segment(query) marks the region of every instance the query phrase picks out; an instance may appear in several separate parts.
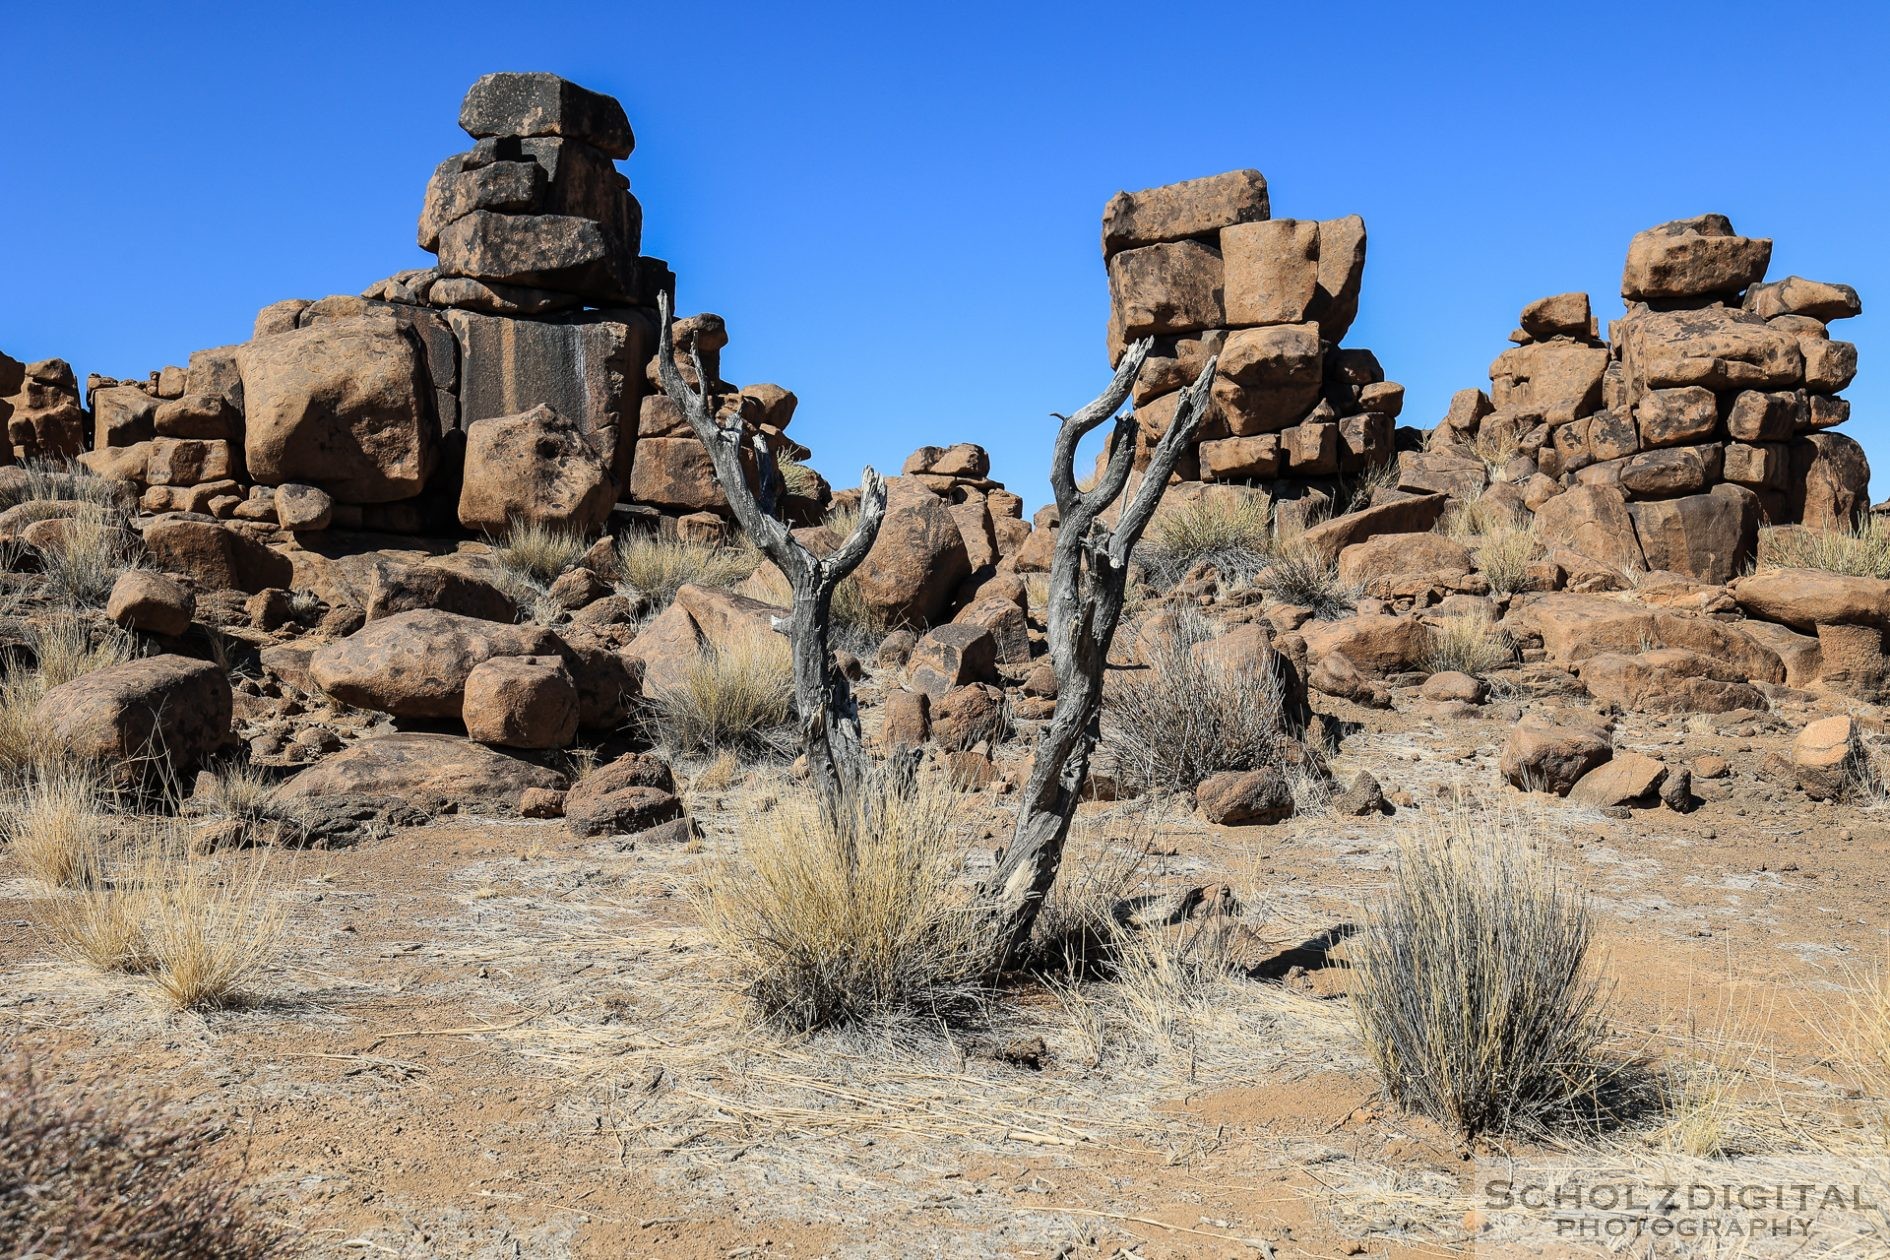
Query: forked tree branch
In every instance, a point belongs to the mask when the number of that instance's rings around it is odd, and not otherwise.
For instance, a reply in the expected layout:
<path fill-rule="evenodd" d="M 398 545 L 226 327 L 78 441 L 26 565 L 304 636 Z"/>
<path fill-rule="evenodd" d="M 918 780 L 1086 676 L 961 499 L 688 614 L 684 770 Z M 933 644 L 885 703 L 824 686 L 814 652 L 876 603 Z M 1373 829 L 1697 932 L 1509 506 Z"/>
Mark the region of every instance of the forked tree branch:
<path fill-rule="evenodd" d="M 717 420 L 708 377 L 693 341 L 689 349 L 698 385 L 691 389 L 678 366 L 671 334 L 673 313 L 668 293 L 659 296 L 658 374 L 668 398 L 678 406 L 710 457 L 713 474 L 743 532 L 786 577 L 793 595 L 785 627 L 791 645 L 797 713 L 804 749 L 824 806 L 830 810 L 856 792 L 866 765 L 858 716 L 848 681 L 835 662 L 830 644 L 833 594 L 838 585 L 863 562 L 877 538 L 886 508 L 888 490 L 873 468 L 863 470 L 860 512 L 855 527 L 824 559 L 801 543 L 777 514 L 777 494 L 782 481 L 768 436 L 757 429 L 748 443 L 755 454 L 758 487 L 751 487 L 742 465 L 743 425 L 738 412 L 725 423 Z"/>

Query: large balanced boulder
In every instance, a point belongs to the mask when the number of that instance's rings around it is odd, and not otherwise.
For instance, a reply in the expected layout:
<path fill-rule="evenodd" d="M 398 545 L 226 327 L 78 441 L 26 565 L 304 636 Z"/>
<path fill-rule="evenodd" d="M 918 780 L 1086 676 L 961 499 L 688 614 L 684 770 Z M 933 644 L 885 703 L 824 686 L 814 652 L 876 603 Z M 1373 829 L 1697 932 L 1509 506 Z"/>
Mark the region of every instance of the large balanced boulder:
<path fill-rule="evenodd" d="M 100 763 L 121 781 L 147 766 L 162 765 L 179 774 L 195 767 L 229 738 L 234 698 L 225 672 L 214 663 L 173 655 L 157 655 L 101 669 L 49 690 L 37 705 L 34 720 L 56 746 L 75 759 Z"/>
<path fill-rule="evenodd" d="M 1379 504 L 1320 523 L 1305 531 L 1301 541 L 1307 549 L 1329 562 L 1335 561 L 1345 548 L 1381 535 L 1422 533 L 1431 530 L 1441 517 L 1450 500 L 1444 494 L 1427 494 L 1406 497 Z"/>
<path fill-rule="evenodd" d="M 394 800 L 429 813 L 462 811 L 506 815 L 518 813 L 520 796 L 528 789 L 563 790 L 566 778 L 555 771 L 464 738 L 438 733 L 400 732 L 373 736 L 326 758 L 277 787 L 277 796 L 290 801 L 353 797 Z"/>
<path fill-rule="evenodd" d="M 458 517 L 463 527 L 499 535 L 516 523 L 541 524 L 571 530 L 588 537 L 602 530 L 616 497 L 608 467 L 577 422 L 541 404 L 519 414 L 478 420 L 468 427 Z"/>
<path fill-rule="evenodd" d="M 1621 288 L 1622 297 L 1636 301 L 1703 298 L 1736 295 L 1763 278 L 1771 256 L 1771 239 L 1737 237 L 1725 215 L 1710 214 L 1661 224 L 1636 234 L 1630 242 Z"/>
<path fill-rule="evenodd" d="M 622 105 L 614 98 L 589 90 L 553 74 L 541 72 L 497 72 L 479 77 L 464 96 L 458 123 L 470 136 L 560 137 L 588 144 L 614 159 L 628 158 L 634 148 L 634 135 Z"/>
<path fill-rule="evenodd" d="M 1729 586 L 1732 595 L 1746 615 L 1811 632 L 1823 624 L 1883 625 L 1890 621 L 1890 582 L 1866 577 L 1840 575 L 1817 570 L 1780 568 L 1766 570 L 1735 579 Z"/>
<path fill-rule="evenodd" d="M 557 635 L 539 626 L 505 624 L 433 610 L 415 610 L 371 621 L 348 637 L 317 649 L 310 661 L 310 675 L 326 694 L 342 702 L 403 717 L 459 719 L 462 715 L 467 679 L 477 664 L 498 657 L 554 655 L 560 646 Z"/>
<path fill-rule="evenodd" d="M 411 498 L 420 492 L 435 462 L 433 391 L 414 340 L 397 321 L 381 316 L 329 320 L 252 341 L 238 351 L 245 403 L 244 455 L 250 475 L 260 484 L 300 483 L 316 486 L 343 503 L 372 504 Z"/>
<path fill-rule="evenodd" d="M 947 608 L 959 586 L 970 573 L 970 562 L 963 538 L 947 504 L 920 482 L 907 476 L 887 479 L 887 509 L 874 545 L 852 577 L 866 606 L 891 623 L 923 626 L 933 624 Z"/>

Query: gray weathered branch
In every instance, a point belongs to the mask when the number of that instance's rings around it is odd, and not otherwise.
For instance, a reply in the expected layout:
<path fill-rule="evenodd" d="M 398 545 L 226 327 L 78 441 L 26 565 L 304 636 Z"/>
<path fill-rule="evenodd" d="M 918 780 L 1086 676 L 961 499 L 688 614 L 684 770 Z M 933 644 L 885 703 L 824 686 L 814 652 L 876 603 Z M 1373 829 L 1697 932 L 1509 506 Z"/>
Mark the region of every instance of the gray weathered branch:
<path fill-rule="evenodd" d="M 887 494 L 884 482 L 870 466 L 863 471 L 861 507 L 856 525 L 835 550 L 822 559 L 800 542 L 776 513 L 780 474 L 768 437 L 757 430 L 749 443 L 755 455 L 759 490 L 751 487 L 742 467 L 743 425 L 737 413 L 726 424 L 717 420 L 709 382 L 693 343 L 689 347 L 698 385 L 692 389 L 681 375 L 671 337 L 672 311 L 668 294 L 659 297 L 658 373 L 666 394 L 678 406 L 709 455 L 715 478 L 744 534 L 784 573 L 793 595 L 786 626 L 793 663 L 796 709 L 805 753 L 823 802 L 830 807 L 856 793 L 866 766 L 858 713 L 849 683 L 834 661 L 830 640 L 833 596 L 837 585 L 860 565 L 874 544 L 884 516 Z"/>

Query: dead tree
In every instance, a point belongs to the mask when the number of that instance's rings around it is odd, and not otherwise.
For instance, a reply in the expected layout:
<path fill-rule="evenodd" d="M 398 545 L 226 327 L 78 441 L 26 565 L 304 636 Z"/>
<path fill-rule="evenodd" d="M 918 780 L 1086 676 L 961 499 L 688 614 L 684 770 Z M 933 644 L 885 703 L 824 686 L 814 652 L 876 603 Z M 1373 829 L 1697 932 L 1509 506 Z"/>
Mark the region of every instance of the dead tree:
<path fill-rule="evenodd" d="M 1211 357 L 1196 381 L 1184 389 L 1171 424 L 1154 446 L 1138 487 L 1124 504 L 1112 529 L 1101 521 L 1104 514 L 1127 490 L 1138 442 L 1138 426 L 1133 416 L 1116 417 L 1108 462 L 1095 487 L 1079 491 L 1075 469 L 1077 447 L 1085 436 L 1115 415 L 1126 399 L 1153 342 L 1145 339 L 1128 349 L 1105 393 L 1062 422 L 1053 450 L 1051 479 L 1060 516 L 1051 569 L 1046 620 L 1048 644 L 1058 691 L 1053 718 L 1040 736 L 1029 781 L 1021 797 L 1012 842 L 999 856 L 986 892 L 996 927 L 1000 963 L 1015 962 L 1028 943 L 1034 920 L 1055 879 L 1098 733 L 1106 661 L 1122 610 L 1131 554 L 1159 503 L 1178 459 L 1194 443 L 1217 364 Z"/>
<path fill-rule="evenodd" d="M 824 806 L 855 798 L 865 767 L 858 711 L 848 681 L 835 662 L 830 645 L 833 595 L 838 584 L 859 566 L 875 542 L 888 500 L 884 482 L 871 466 L 864 469 L 858 523 L 836 549 L 820 558 L 795 538 L 777 512 L 782 480 L 767 436 L 757 429 L 748 443 L 757 469 L 753 488 L 742 468 L 743 426 L 739 414 L 718 422 L 708 379 L 693 342 L 689 349 L 697 384 L 691 389 L 678 367 L 671 336 L 672 302 L 666 293 L 660 297 L 659 372 L 665 393 L 681 410 L 710 457 L 714 477 L 748 539 L 785 575 L 793 595 L 789 617 L 775 620 L 790 640 L 797 716 L 808 764 Z"/>

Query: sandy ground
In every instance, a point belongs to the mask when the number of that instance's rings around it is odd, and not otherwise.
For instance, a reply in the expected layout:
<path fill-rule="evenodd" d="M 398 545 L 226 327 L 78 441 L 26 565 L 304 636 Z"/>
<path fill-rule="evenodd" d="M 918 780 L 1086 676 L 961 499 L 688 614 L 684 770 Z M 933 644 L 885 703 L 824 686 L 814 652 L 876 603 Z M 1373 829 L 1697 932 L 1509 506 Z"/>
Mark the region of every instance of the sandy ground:
<path fill-rule="evenodd" d="M 1150 822 L 1126 806 L 1086 806 L 1086 837 L 1153 836 L 1149 870 L 1164 885 L 1227 883 L 1240 899 L 1249 968 L 1151 1016 L 1103 985 L 999 994 L 982 1026 L 789 1042 L 745 1025 L 681 891 L 692 870 L 766 817 L 766 777 L 691 799 L 705 836 L 699 852 L 572 838 L 560 823 L 446 819 L 348 850 L 229 855 L 228 863 L 266 862 L 292 912 L 288 946 L 252 1008 L 203 1016 L 171 1013 L 138 980 L 98 974 L 52 956 L 35 908 L 44 891 L 0 858 L 0 1033 L 57 1084 L 160 1096 L 226 1126 L 225 1144 L 314 1256 L 594 1257 L 877 1256 L 1420 1256 L 1511 1254 L 1481 1236 L 1475 1188 L 1490 1161 L 1597 1158 L 1524 1146 L 1464 1148 L 1450 1134 L 1379 1101 L 1327 951 L 1390 872 L 1398 839 L 1466 790 L 1520 811 L 1591 889 L 1622 1044 L 1676 1071 L 1730 1064 L 1742 1100 L 1728 1121 L 1753 1159 L 1808 1145 L 1802 1130 L 1845 1124 L 1855 1104 L 1829 1042 L 1844 991 L 1881 956 L 1890 910 L 1890 812 L 1818 805 L 1759 776 L 1765 754 L 1786 747 L 1797 718 L 1621 720 L 1616 743 L 1673 758 L 1725 756 L 1732 777 L 1700 784 L 1701 810 L 1611 816 L 1501 788 L 1493 761 L 1516 708 L 1438 727 L 1412 714 L 1357 712 L 1336 772 L 1366 769 L 1416 802 L 1393 817 L 1302 816 L 1277 827 L 1220 830 L 1183 814 Z M 966 798 L 965 828 L 986 860 L 1009 800 L 987 791 Z M 1644 1163 L 1662 1148 L 1653 1119 L 1603 1140 Z M 1049 1050 L 1039 1071 L 1004 1061 L 1000 1049 L 1039 1035 Z M 1872 1254 L 1857 1240 L 1796 1254 Z M 1719 1245 L 1659 1254 L 1748 1255 Z"/>

